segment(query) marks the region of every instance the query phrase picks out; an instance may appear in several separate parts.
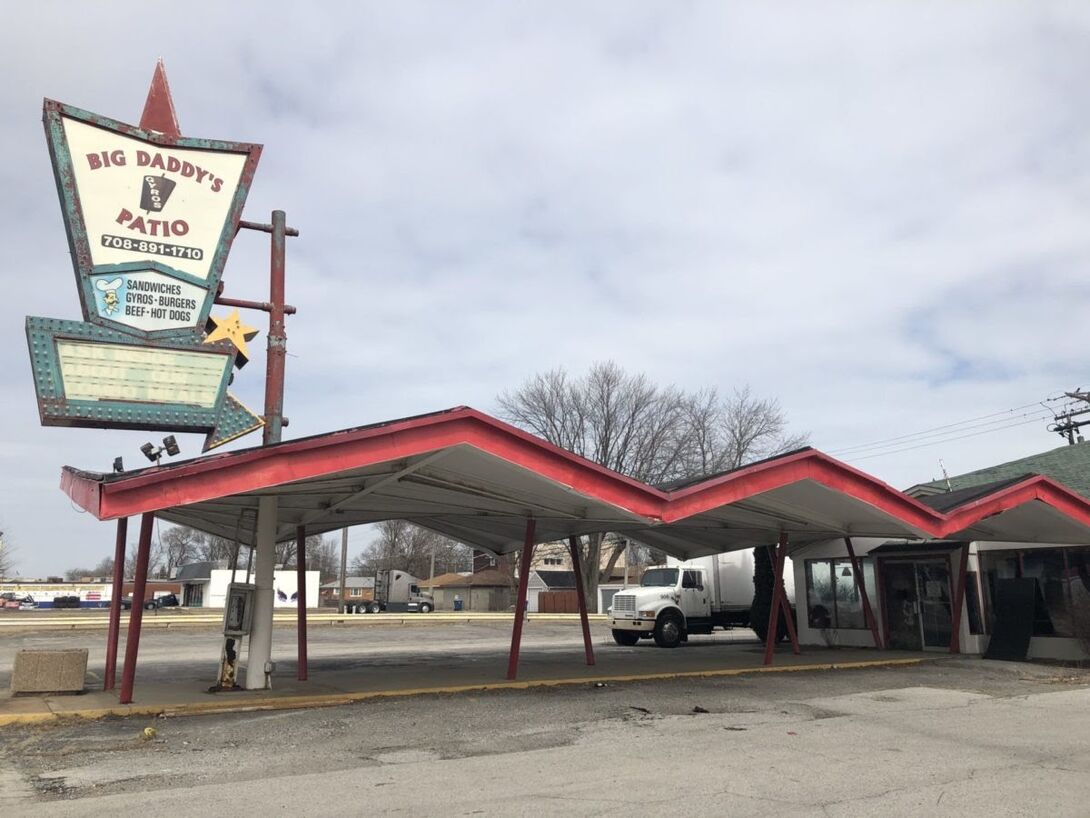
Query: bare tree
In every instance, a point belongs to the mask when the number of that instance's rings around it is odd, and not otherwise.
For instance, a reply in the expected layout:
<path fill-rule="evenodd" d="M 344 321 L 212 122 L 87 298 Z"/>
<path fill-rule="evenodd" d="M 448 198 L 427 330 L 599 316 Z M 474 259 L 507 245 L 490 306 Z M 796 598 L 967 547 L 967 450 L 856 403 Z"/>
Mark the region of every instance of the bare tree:
<path fill-rule="evenodd" d="M 498 396 L 500 415 L 510 422 L 589 460 L 652 485 L 713 474 L 804 445 L 806 436 L 788 434 L 786 415 L 775 400 L 755 398 L 746 386 L 724 399 L 714 387 L 690 394 L 673 386 L 660 387 L 643 374 L 630 374 L 613 361 L 595 363 L 582 377 L 571 377 L 562 367 L 533 376 L 517 389 Z M 596 597 L 598 584 L 610 575 L 625 547 L 624 539 L 609 537 L 604 565 L 602 557 L 605 534 L 580 537 L 582 567 L 588 604 Z"/>
<path fill-rule="evenodd" d="M 433 551 L 435 553 L 435 575 L 457 570 L 468 563 L 468 548 L 435 532 L 425 529 L 403 520 L 390 520 L 377 524 L 378 534 L 352 562 L 351 573 L 362 576 L 372 576 L 379 569 L 400 569 L 422 579 L 429 576 Z"/>
<path fill-rule="evenodd" d="M 76 581 L 84 577 L 107 577 L 113 574 L 114 559 L 108 556 L 103 558 L 92 568 L 76 568 L 70 569 L 65 572 L 65 579 L 69 581 Z"/>
<path fill-rule="evenodd" d="M 308 571 L 319 571 L 321 583 L 335 579 L 339 572 L 339 552 L 333 539 L 326 539 L 323 535 L 315 534 L 307 537 L 305 541 L 306 567 Z M 297 544 L 293 541 L 277 544 L 277 561 L 286 568 L 294 568 L 297 564 Z"/>
<path fill-rule="evenodd" d="M 151 578 L 162 579 L 168 578 L 166 573 L 163 544 L 154 538 L 150 544 L 147 576 Z M 124 575 L 126 579 L 135 578 L 138 555 L 138 548 L 130 546 L 127 550 Z"/>
<path fill-rule="evenodd" d="M 198 543 L 195 552 L 196 560 L 201 561 L 226 564 L 230 562 L 235 551 L 236 545 L 234 541 L 213 535 L 204 534 Z"/>
<path fill-rule="evenodd" d="M 206 535 L 187 526 L 173 526 L 163 533 L 160 538 L 160 544 L 163 563 L 162 569 L 167 577 L 173 576 L 177 569 L 181 566 L 197 560 Z"/>
<path fill-rule="evenodd" d="M 0 530 L 0 578 L 5 578 L 14 573 L 15 569 L 14 558 L 14 548 L 11 544 L 9 538 L 6 538 L 4 532 Z"/>

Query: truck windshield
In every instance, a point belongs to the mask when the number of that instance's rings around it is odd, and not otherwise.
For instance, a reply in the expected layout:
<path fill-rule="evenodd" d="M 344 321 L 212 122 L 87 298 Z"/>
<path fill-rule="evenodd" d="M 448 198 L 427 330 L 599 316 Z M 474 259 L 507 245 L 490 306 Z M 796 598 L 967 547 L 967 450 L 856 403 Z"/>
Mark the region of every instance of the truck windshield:
<path fill-rule="evenodd" d="M 676 586 L 678 577 L 678 569 L 674 568 L 658 568 L 648 570 L 644 575 L 641 582 L 641 587 L 672 587 Z"/>

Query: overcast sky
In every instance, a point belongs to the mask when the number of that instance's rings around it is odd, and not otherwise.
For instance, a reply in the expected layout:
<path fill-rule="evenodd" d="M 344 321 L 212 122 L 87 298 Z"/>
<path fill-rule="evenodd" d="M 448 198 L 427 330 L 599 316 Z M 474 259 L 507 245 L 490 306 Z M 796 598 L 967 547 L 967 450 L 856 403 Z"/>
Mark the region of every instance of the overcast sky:
<path fill-rule="evenodd" d="M 265 144 L 245 216 L 262 222 L 279 207 L 303 236 L 289 241 L 287 297 L 300 311 L 288 324 L 287 438 L 464 404 L 492 412 L 497 393 L 537 371 L 563 364 L 576 372 L 603 358 L 689 388 L 741 386 L 780 400 L 796 431 L 900 488 L 940 475 L 939 457 L 954 474 L 1062 445 L 1034 405 L 1064 389 L 1089 385 L 1081 336 L 1090 301 L 1090 3 L 854 3 L 502 2 L 80 4 L 41 1 L 11 10 L 1 33 L 0 206 L 6 281 L 0 522 L 23 575 L 43 575 L 94 562 L 112 550 L 113 527 L 76 510 L 57 487 L 62 464 L 107 471 L 115 454 L 135 466 L 149 434 L 39 427 L 23 327 L 25 314 L 78 320 L 80 309 L 40 117 L 43 96 L 135 124 L 158 56 L 164 57 L 183 134 Z M 225 269 L 227 295 L 266 299 L 266 237 L 242 234 Z M 264 334 L 232 390 L 260 412 Z M 960 440 L 911 438 L 879 448 L 849 448 L 950 424 Z M 199 453 L 201 437 L 183 436 L 184 453 Z M 1017 407 L 980 425 L 961 422 Z"/>

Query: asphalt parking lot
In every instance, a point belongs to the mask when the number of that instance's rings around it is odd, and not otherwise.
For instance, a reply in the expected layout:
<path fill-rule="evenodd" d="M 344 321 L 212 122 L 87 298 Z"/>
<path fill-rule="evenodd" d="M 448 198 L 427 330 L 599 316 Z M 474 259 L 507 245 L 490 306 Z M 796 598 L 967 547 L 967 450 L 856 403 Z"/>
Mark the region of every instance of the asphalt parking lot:
<path fill-rule="evenodd" d="M 76 815 L 139 811 L 249 810 L 305 815 L 419 814 L 675 815 L 686 811 L 736 815 L 1030 815 L 1085 815 L 1090 796 L 1090 673 L 1036 665 L 997 663 L 965 658 L 944 658 L 918 665 L 565 686 L 372 700 L 341 707 L 174 718 L 116 718 L 5 728 L 0 755 L 0 815 Z M 345 628 L 318 639 L 313 649 L 318 667 L 352 653 L 358 670 L 406 661 L 405 653 L 448 652 L 464 662 L 502 660 L 509 634 L 501 624 L 393 629 Z M 150 638 L 142 673 L 174 673 L 196 662 L 206 674 L 211 632 L 189 630 L 144 634 Z M 527 651 L 544 655 L 578 648 L 578 627 L 540 624 L 527 632 Z M 655 661 L 684 660 L 686 651 L 647 649 Z M 752 645 L 718 643 L 688 651 L 745 651 Z M 277 633 L 278 650 L 291 654 L 293 631 Z M 595 633 L 599 652 L 611 649 L 603 628 Z M 13 637 L 3 637 L 0 658 L 7 662 Z M 58 634 L 29 634 L 19 639 L 52 641 Z"/>
<path fill-rule="evenodd" d="M 419 669 L 422 681 L 436 682 L 436 673 L 457 677 L 503 678 L 511 637 L 511 618 L 452 623 L 421 616 L 404 620 L 412 624 L 375 625 L 376 619 L 363 615 L 338 626 L 313 626 L 308 629 L 308 661 L 312 682 L 336 676 L 384 674 L 407 680 Z M 222 640 L 216 627 L 188 627 L 176 629 L 146 628 L 141 637 L 137 686 L 189 679 L 197 687 L 210 684 L 215 678 Z M 89 651 L 88 688 L 100 687 L 105 658 L 105 631 L 21 630 L 0 633 L 0 690 L 8 687 L 14 653 L 21 648 L 46 648 L 86 647 Z M 741 644 L 754 651 L 752 663 L 757 663 L 760 647 L 752 631 L 740 629 L 693 638 L 693 649 L 671 659 L 648 642 L 635 649 L 615 646 L 604 624 L 592 625 L 592 638 L 603 659 L 619 655 L 643 657 L 641 662 L 625 665 L 655 671 L 691 666 L 703 651 L 725 644 Z M 530 620 L 523 631 L 522 655 L 526 669 L 545 668 L 563 659 L 581 663 L 584 649 L 577 619 L 554 622 Z M 294 679 L 296 672 L 296 629 L 289 624 L 274 628 L 273 657 L 278 667 L 273 684 Z"/>

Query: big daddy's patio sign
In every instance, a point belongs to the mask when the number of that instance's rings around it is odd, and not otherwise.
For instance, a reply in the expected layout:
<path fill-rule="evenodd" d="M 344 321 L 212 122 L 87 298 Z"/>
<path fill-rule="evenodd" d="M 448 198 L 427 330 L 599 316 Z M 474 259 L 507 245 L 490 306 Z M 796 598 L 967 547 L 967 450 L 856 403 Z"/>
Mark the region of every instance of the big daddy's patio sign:
<path fill-rule="evenodd" d="M 43 118 L 66 227 L 84 322 L 28 317 L 27 329 L 42 424 L 207 432 L 206 449 L 258 428 L 263 421 L 225 391 L 235 366 L 245 363 L 245 341 L 253 336 L 236 320 L 213 319 L 210 314 L 261 150 L 259 145 L 179 136 L 170 106 L 173 133 L 129 125 L 48 99 L 44 102 Z M 160 65 L 154 82 L 170 97 Z"/>

